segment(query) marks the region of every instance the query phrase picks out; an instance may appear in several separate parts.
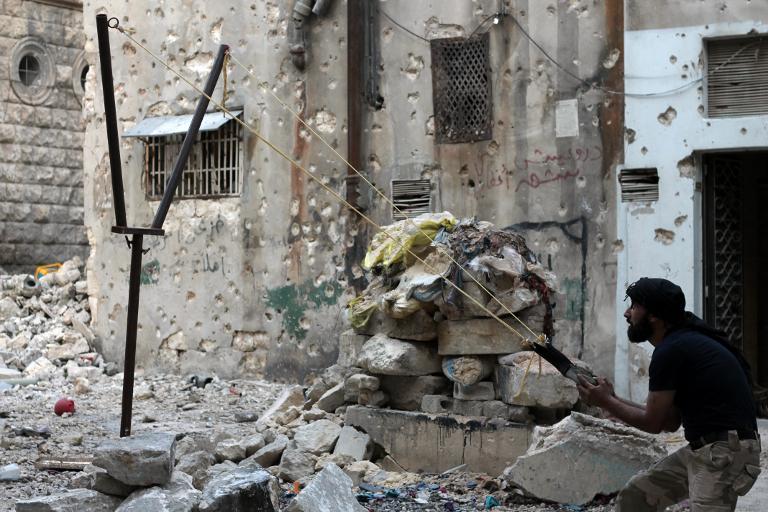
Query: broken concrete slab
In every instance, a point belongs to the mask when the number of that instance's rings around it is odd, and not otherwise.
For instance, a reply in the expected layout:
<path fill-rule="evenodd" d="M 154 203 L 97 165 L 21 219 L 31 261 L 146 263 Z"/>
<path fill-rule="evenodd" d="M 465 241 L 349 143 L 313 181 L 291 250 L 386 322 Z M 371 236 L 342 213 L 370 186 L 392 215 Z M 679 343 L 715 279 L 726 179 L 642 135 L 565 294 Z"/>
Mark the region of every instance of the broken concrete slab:
<path fill-rule="evenodd" d="M 277 463 L 280 459 L 289 442 L 288 436 L 282 435 L 278 435 L 273 442 L 268 444 L 240 463 L 240 465 L 251 465 L 255 463 L 263 467 L 269 467 Z"/>
<path fill-rule="evenodd" d="M 128 485 L 143 486 L 162 485 L 170 481 L 172 474 L 174 458 L 175 435 L 168 433 L 142 433 L 127 437 L 103 442 L 95 451 L 93 464 L 106 469 L 110 476 Z"/>
<path fill-rule="evenodd" d="M 552 408 L 570 408 L 575 404 L 579 397 L 577 388 L 574 382 L 563 377 L 553 365 L 542 359 L 539 367 L 539 356 L 532 351 L 526 351 L 502 357 L 503 364 L 497 366 L 495 374 L 495 380 L 500 399 L 509 404 L 537 407 Z M 523 386 L 523 380 L 527 368 L 528 373 Z"/>
<path fill-rule="evenodd" d="M 378 334 L 367 341 L 362 349 L 358 363 L 362 367 L 372 373 L 384 375 L 416 376 L 433 374 L 441 372 L 441 361 L 432 343 L 405 341 L 388 337 L 382 334 Z"/>
<path fill-rule="evenodd" d="M 350 406 L 346 413 L 346 424 L 363 430 L 404 468 L 411 472 L 441 472 L 465 463 L 470 471 L 498 475 L 528 449 L 531 430 L 529 426 L 496 419 L 452 417 L 429 415 L 424 413 L 370 408 L 359 406 Z"/>
<path fill-rule="evenodd" d="M 370 336 L 362 334 L 358 334 L 353 330 L 347 330 L 340 335 L 339 340 L 339 352 L 337 362 L 338 365 L 345 367 L 351 367 L 355 366 L 360 352 L 364 343 L 367 341 Z"/>
<path fill-rule="evenodd" d="M 475 400 L 479 401 L 486 400 L 494 400 L 496 397 L 496 393 L 494 383 L 489 381 L 483 381 L 470 385 L 463 385 L 457 382 L 454 382 L 453 393 L 454 398 L 462 400 Z"/>
<path fill-rule="evenodd" d="M 286 412 L 292 407 L 303 407 L 305 399 L 303 389 L 300 385 L 295 385 L 284 390 L 275 400 L 272 404 L 262 415 L 257 422 L 262 423 L 275 419 L 278 414 Z"/>
<path fill-rule="evenodd" d="M 283 452 L 279 466 L 278 477 L 286 481 L 293 482 L 309 476 L 313 475 L 315 471 L 314 469 L 317 461 L 317 457 L 307 452 L 298 449 L 294 446 L 290 446 Z"/>
<path fill-rule="evenodd" d="M 530 448 L 511 466 L 504 471 L 504 477 L 508 483 L 539 499 L 582 505 L 588 502 L 598 493 L 606 495 L 619 491 L 630 478 L 668 454 L 656 437 L 633 428 L 610 421 L 574 412 L 560 422 L 550 427 L 536 427 Z"/>
<path fill-rule="evenodd" d="M 300 427 L 295 430 L 293 439 L 296 444 L 297 449 L 317 455 L 330 452 L 333 448 L 337 440 L 342 429 L 337 423 L 326 419 L 321 419 Z"/>
<path fill-rule="evenodd" d="M 442 395 L 425 395 L 421 407 L 421 411 L 432 414 L 449 414 L 465 416 L 480 416 L 490 418 L 499 418 L 520 423 L 529 423 L 533 418 L 528 407 L 509 405 L 497 400 L 485 401 L 462 400 Z"/>
<path fill-rule="evenodd" d="M 296 497 L 287 507 L 286 512 L 364 512 L 368 510 L 359 504 L 352 490 L 353 482 L 336 464 L 328 464 Z"/>
<path fill-rule="evenodd" d="M 195 510 L 203 494 L 193 486 L 192 477 L 180 471 L 175 471 L 170 482 L 161 487 L 152 487 L 135 491 L 117 508 L 115 512 L 142 512 L 153 511 L 176 512 L 191 512 Z"/>
<path fill-rule="evenodd" d="M 175 471 L 181 471 L 191 476 L 193 480 L 194 487 L 201 490 L 208 476 L 208 470 L 215 462 L 215 457 L 211 454 L 205 451 L 198 451 L 181 456 L 175 467 Z"/>
<path fill-rule="evenodd" d="M 121 502 L 122 498 L 99 493 L 89 489 L 75 489 L 64 493 L 41 496 L 16 502 L 15 507 L 16 512 L 80 512 L 84 511 L 93 512 L 114 512 Z"/>
<path fill-rule="evenodd" d="M 199 512 L 225 512 L 255 510 L 262 512 L 279 512 L 278 500 L 279 490 L 276 479 L 265 470 L 239 467 L 221 473 L 209 481 L 204 488 L 198 508 Z"/>
<path fill-rule="evenodd" d="M 428 376 L 409 377 L 381 376 L 381 389 L 389 395 L 390 399 L 390 405 L 396 409 L 411 411 L 415 411 L 420 409 L 423 397 L 427 395 L 436 395 L 451 392 L 452 388 L 450 381 L 442 375 L 426 375 Z"/>
<path fill-rule="evenodd" d="M 472 355 L 495 354 L 509 354 L 519 352 L 525 349 L 524 341 L 495 319 L 491 318 L 485 319 L 456 320 L 449 320 L 438 323 L 438 351 L 440 355 Z M 518 321 L 509 316 L 499 317 L 519 332 L 523 332 L 524 328 Z M 525 322 L 526 314 L 519 317 Z"/>
<path fill-rule="evenodd" d="M 234 462 L 238 462 L 242 460 L 246 457 L 246 450 L 239 440 L 235 439 L 226 439 L 219 442 L 214 449 L 214 455 L 216 458 L 217 462 L 221 462 L 225 460 L 230 460 Z"/>
<path fill-rule="evenodd" d="M 334 455 L 347 456 L 351 457 L 354 461 L 366 460 L 370 459 L 373 451 L 373 445 L 369 435 L 354 428 L 349 426 L 344 426 L 341 430 L 335 447 L 333 453 Z"/>
<path fill-rule="evenodd" d="M 72 483 L 73 487 L 90 489 L 105 494 L 121 497 L 126 497 L 136 490 L 136 486 L 127 485 L 109 476 L 106 470 L 95 465 L 89 464 L 77 475 L 73 478 Z"/>
<path fill-rule="evenodd" d="M 403 319 L 395 319 L 378 310 L 373 312 L 367 324 L 356 331 L 359 334 L 363 334 L 371 336 L 382 334 L 397 339 L 417 341 L 431 341 L 437 339 L 437 324 L 430 314 L 421 309 Z"/>
<path fill-rule="evenodd" d="M 318 409 L 328 412 L 332 412 L 345 403 L 344 396 L 344 383 L 342 382 L 328 389 L 317 401 L 314 406 Z"/>
<path fill-rule="evenodd" d="M 257 433 L 244 438 L 239 441 L 240 446 L 245 450 L 245 456 L 248 457 L 252 455 L 262 448 L 267 444 L 263 435 Z"/>

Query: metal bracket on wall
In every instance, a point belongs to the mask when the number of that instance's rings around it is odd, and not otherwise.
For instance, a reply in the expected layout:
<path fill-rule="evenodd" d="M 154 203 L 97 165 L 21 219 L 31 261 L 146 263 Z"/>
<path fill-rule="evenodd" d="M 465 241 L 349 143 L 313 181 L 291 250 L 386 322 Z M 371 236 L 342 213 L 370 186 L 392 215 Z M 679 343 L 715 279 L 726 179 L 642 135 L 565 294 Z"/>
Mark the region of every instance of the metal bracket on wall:
<path fill-rule="evenodd" d="M 220 45 L 216 59 L 204 89 L 204 94 L 199 100 L 191 122 L 186 134 L 172 173 L 166 184 L 165 191 L 152 223 L 151 227 L 127 227 L 116 112 L 108 30 L 119 26 L 116 18 L 108 19 L 107 14 L 98 14 L 96 20 L 100 61 L 113 197 L 117 225 L 112 227 L 112 232 L 126 236 L 131 252 L 131 260 L 129 280 L 129 299 L 128 303 L 120 433 L 120 437 L 131 436 L 131 425 L 138 313 L 142 256 L 146 252 L 143 248 L 143 236 L 164 236 L 163 224 L 177 188 L 192 147 L 196 139 L 204 116 L 222 68 L 228 46 Z"/>

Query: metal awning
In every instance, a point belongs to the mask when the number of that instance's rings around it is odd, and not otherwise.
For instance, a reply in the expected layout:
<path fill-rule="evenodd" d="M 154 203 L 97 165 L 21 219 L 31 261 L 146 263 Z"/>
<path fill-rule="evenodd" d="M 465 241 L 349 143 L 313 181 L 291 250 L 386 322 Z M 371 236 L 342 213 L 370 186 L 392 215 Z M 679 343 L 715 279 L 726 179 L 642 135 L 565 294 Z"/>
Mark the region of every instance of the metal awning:
<path fill-rule="evenodd" d="M 146 118 L 130 129 L 123 133 L 123 137 L 155 137 L 186 133 L 192 121 L 193 115 L 183 115 L 179 116 L 162 116 Z M 232 119 L 232 115 L 222 112 L 213 112 L 205 114 L 199 130 L 200 132 L 217 130 L 223 125 Z M 231 110 L 231 114 L 235 116 L 239 116 L 243 110 Z"/>

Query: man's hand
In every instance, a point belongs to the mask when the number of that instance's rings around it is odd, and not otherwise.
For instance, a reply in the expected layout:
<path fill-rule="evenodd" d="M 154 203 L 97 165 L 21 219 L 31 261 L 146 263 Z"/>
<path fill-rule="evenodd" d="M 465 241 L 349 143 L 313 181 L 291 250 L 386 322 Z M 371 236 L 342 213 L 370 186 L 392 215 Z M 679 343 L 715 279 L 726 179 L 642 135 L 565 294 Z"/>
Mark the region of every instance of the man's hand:
<path fill-rule="evenodd" d="M 603 407 L 609 402 L 611 398 L 615 396 L 613 385 L 608 379 L 600 377 L 597 378 L 598 385 L 592 385 L 584 376 L 578 375 L 579 383 L 577 386 L 581 399 L 589 405 L 593 405 Z"/>

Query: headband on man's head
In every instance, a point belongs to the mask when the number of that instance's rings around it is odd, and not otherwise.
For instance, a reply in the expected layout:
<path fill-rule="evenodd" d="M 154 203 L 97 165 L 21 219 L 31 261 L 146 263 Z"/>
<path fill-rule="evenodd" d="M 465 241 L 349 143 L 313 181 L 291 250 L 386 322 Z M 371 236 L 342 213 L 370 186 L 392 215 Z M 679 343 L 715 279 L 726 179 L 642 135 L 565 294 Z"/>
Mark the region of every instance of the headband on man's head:
<path fill-rule="evenodd" d="M 650 313 L 670 323 L 676 323 L 683 319 L 685 311 L 685 297 L 681 287 L 665 279 L 643 277 L 630 285 L 626 291 L 626 295 L 635 303 L 643 306 Z"/>

